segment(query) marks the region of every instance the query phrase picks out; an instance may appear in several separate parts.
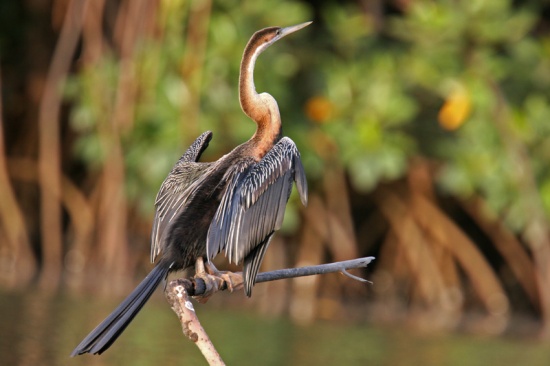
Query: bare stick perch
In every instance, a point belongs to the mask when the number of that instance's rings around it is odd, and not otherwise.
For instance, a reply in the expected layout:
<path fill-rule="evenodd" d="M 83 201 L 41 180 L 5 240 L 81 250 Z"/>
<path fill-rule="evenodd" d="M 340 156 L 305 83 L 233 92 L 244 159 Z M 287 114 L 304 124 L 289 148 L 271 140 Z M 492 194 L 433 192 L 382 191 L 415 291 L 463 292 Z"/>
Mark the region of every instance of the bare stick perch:
<path fill-rule="evenodd" d="M 256 283 L 259 283 L 292 278 L 330 273 L 339 272 L 355 280 L 363 282 L 371 282 L 362 278 L 350 274 L 347 271 L 351 269 L 365 268 L 376 258 L 371 256 L 356 259 L 325 264 L 295 268 L 291 268 L 259 273 L 256 279 Z M 219 277 L 205 276 L 196 276 L 189 279 L 177 279 L 178 283 L 185 287 L 186 292 L 190 296 L 200 297 L 206 294 L 209 296 L 216 292 L 230 288 L 237 290 L 242 282 L 242 272 L 232 273 L 232 283 L 228 285 L 226 281 L 219 281 Z M 167 286 L 167 292 L 170 286 Z"/>
<path fill-rule="evenodd" d="M 371 282 L 362 278 L 349 274 L 346 270 L 360 268 L 365 268 L 376 258 L 371 256 L 362 258 L 319 265 L 277 270 L 258 274 L 256 279 L 256 283 L 272 281 L 281 279 L 307 276 L 330 273 L 339 272 L 353 279 L 363 282 Z"/>
<path fill-rule="evenodd" d="M 196 276 L 190 279 L 177 279 L 170 281 L 165 290 L 165 295 L 171 307 L 178 317 L 180 321 L 184 335 L 196 344 L 210 365 L 225 365 L 199 321 L 188 296 L 195 296 L 200 301 L 209 297 L 214 293 L 221 290 L 241 288 L 243 281 L 241 272 L 233 274 L 230 285 L 225 281 L 220 281 L 218 277 L 207 275 Z M 339 272 L 361 282 L 371 282 L 350 274 L 346 270 L 367 267 L 375 257 L 366 257 L 357 259 L 326 264 L 296 268 L 285 269 L 261 273 L 256 278 L 257 283 L 297 277 Z"/>
<path fill-rule="evenodd" d="M 195 312 L 193 305 L 190 300 L 186 290 L 186 285 L 188 282 L 183 279 L 177 279 L 169 282 L 165 292 L 166 297 L 172 309 L 178 317 L 182 326 L 182 330 L 185 336 L 195 343 L 209 364 L 210 365 L 225 365 L 219 354 L 215 348 L 201 324 Z"/>

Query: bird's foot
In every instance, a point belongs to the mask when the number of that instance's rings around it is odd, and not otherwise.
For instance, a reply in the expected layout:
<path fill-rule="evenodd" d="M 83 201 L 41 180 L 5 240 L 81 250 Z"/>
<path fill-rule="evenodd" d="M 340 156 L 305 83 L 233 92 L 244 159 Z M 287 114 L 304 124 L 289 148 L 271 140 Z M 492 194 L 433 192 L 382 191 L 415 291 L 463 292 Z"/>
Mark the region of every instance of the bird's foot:
<path fill-rule="evenodd" d="M 204 284 L 204 290 L 201 295 L 193 297 L 200 303 L 206 303 L 208 300 L 215 292 L 226 289 L 232 292 L 243 287 L 243 280 L 242 275 L 227 271 L 219 271 L 211 262 L 204 263 L 204 259 L 200 258 L 196 261 L 195 268 L 195 278 L 201 280 Z"/>
<path fill-rule="evenodd" d="M 223 271 L 221 272 L 220 273 L 220 278 L 224 281 L 226 288 L 229 292 L 231 292 L 242 289 L 244 283 L 243 278 L 241 273 L 236 273 L 228 271 Z"/>
<path fill-rule="evenodd" d="M 213 294 L 218 291 L 223 287 L 224 281 L 221 277 L 214 276 L 204 272 L 200 273 L 196 273 L 194 277 L 195 279 L 196 289 L 199 287 L 199 282 L 196 280 L 199 279 L 204 283 L 204 291 L 199 291 L 203 293 L 194 297 L 198 302 L 202 303 L 206 303 Z"/>
<path fill-rule="evenodd" d="M 242 273 L 236 273 L 229 271 L 219 271 L 210 261 L 204 264 L 207 273 L 211 275 L 222 279 L 225 284 L 225 288 L 230 292 L 242 289 L 244 283 Z"/>

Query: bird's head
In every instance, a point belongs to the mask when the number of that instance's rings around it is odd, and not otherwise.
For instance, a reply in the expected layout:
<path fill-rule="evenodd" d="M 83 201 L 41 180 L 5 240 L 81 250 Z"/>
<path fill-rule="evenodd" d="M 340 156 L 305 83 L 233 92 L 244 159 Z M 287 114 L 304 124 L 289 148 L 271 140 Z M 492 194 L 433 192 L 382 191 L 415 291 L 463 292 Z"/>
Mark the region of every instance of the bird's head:
<path fill-rule="evenodd" d="M 274 136 L 280 134 L 281 123 L 277 103 L 275 99 L 267 93 L 258 94 L 255 89 L 253 78 L 255 62 L 259 55 L 267 48 L 278 40 L 311 24 L 311 21 L 297 25 L 283 28 L 279 27 L 271 27 L 260 30 L 253 34 L 247 45 L 243 54 L 241 65 L 241 71 L 239 81 L 239 93 L 241 106 L 244 113 L 257 123 L 263 132 L 268 125 Z"/>
<path fill-rule="evenodd" d="M 247 48 L 251 52 L 257 56 L 275 42 L 289 34 L 293 33 L 307 26 L 312 23 L 311 21 L 288 27 L 280 28 L 282 27 L 273 27 L 265 28 L 256 32 L 251 38 L 249 42 Z"/>

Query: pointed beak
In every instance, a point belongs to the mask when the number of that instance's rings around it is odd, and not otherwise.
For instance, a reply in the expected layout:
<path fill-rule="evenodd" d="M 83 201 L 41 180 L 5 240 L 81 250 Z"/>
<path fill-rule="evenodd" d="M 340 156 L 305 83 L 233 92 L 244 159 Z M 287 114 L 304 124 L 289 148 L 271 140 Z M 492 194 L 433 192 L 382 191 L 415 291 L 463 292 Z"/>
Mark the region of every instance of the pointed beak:
<path fill-rule="evenodd" d="M 313 21 L 308 21 L 310 22 L 307 22 L 292 26 L 283 28 L 281 29 L 280 38 L 281 38 L 287 35 L 295 32 L 311 24 L 312 22 Z"/>

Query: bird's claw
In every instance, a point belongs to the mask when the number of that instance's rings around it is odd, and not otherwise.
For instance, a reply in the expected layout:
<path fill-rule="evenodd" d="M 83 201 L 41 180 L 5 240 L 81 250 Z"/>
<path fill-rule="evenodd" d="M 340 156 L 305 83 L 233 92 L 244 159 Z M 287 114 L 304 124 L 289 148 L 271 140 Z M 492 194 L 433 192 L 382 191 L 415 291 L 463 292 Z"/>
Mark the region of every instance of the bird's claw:
<path fill-rule="evenodd" d="M 204 283 L 205 289 L 203 294 L 194 297 L 199 303 L 206 303 L 212 294 L 218 291 L 226 289 L 230 292 L 241 289 L 243 286 L 244 281 L 241 273 L 235 273 L 228 271 L 220 271 L 210 262 L 204 262 L 201 257 L 196 263 L 195 268 L 196 271 L 195 278 L 200 278 Z"/>
<path fill-rule="evenodd" d="M 195 279 L 199 278 L 203 281 L 205 286 L 204 291 L 201 295 L 193 296 L 199 303 L 206 303 L 213 294 L 218 291 L 223 287 L 224 281 L 221 277 L 209 274 L 205 272 L 199 272 L 195 274 Z"/>
<path fill-rule="evenodd" d="M 236 273 L 228 271 L 223 271 L 225 272 L 220 272 L 220 277 L 224 280 L 226 287 L 229 292 L 233 292 L 233 291 L 242 289 L 244 284 L 243 277 L 241 273 Z"/>
<path fill-rule="evenodd" d="M 213 263 L 207 261 L 204 265 L 206 272 L 211 275 L 221 278 L 225 282 L 225 287 L 229 292 L 233 292 L 233 291 L 242 289 L 244 283 L 242 273 L 236 273 L 228 271 L 220 271 L 215 267 Z"/>

